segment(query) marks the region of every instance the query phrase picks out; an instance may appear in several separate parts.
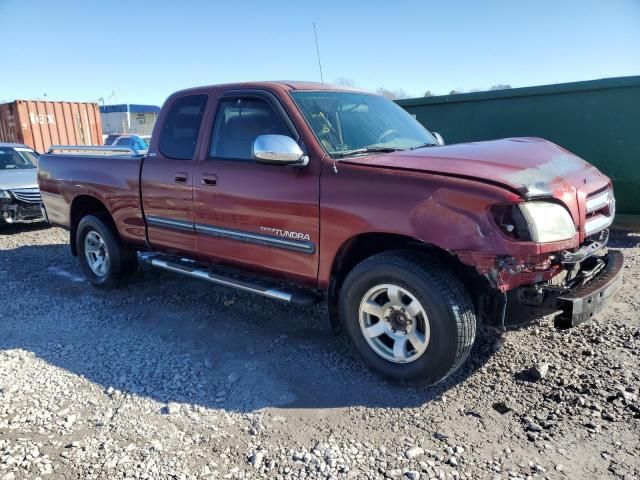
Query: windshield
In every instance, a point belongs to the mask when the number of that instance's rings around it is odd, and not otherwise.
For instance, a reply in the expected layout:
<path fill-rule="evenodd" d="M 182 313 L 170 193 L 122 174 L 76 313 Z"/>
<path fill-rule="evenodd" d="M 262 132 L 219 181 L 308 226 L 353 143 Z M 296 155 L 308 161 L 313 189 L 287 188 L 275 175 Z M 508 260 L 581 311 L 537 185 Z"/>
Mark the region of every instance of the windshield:
<path fill-rule="evenodd" d="M 31 169 L 36 168 L 37 160 L 38 156 L 36 152 L 30 149 L 22 147 L 0 147 L 0 170 L 25 169 Z"/>
<path fill-rule="evenodd" d="M 326 91 L 299 91 L 291 93 L 293 98 L 318 139 L 332 157 L 340 157 L 378 151 L 386 151 L 401 150 L 436 144 L 435 138 L 418 122 L 399 106 L 381 96 L 364 93 Z"/>

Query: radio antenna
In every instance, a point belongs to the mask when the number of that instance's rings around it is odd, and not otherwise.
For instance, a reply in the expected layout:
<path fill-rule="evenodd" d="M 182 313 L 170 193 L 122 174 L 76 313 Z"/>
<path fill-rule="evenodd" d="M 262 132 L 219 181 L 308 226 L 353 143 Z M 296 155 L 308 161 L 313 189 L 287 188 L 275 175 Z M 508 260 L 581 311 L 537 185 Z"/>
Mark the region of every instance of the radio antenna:
<path fill-rule="evenodd" d="M 320 73 L 321 81 L 322 84 L 324 84 L 322 67 L 319 49 L 318 38 L 317 33 L 316 24 L 317 23 L 313 22 L 313 26 L 315 39 L 315 43 L 316 47 L 318 64 Z"/>

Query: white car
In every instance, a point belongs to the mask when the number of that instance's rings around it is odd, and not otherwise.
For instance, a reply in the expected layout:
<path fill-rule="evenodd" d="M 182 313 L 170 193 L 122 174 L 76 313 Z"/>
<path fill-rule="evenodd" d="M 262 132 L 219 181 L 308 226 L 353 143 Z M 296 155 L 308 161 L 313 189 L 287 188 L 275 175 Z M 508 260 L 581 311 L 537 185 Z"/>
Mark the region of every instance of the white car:
<path fill-rule="evenodd" d="M 37 182 L 37 169 L 38 153 L 24 144 L 0 143 L 0 225 L 27 220 L 34 220 L 42 217 L 40 193 Z"/>

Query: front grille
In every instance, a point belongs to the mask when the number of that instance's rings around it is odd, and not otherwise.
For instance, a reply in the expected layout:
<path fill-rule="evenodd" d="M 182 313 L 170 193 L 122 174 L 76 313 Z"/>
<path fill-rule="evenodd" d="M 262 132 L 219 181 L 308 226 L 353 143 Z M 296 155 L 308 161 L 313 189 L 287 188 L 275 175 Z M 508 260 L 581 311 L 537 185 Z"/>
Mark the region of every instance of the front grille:
<path fill-rule="evenodd" d="M 41 203 L 41 196 L 38 188 L 25 188 L 23 189 L 16 189 L 10 190 L 15 199 L 22 202 L 36 204 Z"/>
<path fill-rule="evenodd" d="M 588 237 L 609 227 L 613 222 L 615 214 L 615 201 L 612 190 L 608 188 L 597 191 L 587 196 L 586 205 L 585 236 Z"/>

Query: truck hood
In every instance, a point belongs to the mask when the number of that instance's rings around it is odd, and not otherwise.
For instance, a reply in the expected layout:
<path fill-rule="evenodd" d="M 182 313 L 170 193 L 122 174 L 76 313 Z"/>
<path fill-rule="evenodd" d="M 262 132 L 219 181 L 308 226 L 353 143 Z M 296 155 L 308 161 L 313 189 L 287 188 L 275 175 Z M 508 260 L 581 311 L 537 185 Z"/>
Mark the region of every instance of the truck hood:
<path fill-rule="evenodd" d="M 596 183 L 602 185 L 608 183 L 608 179 L 594 167 L 580 158 L 564 149 L 544 139 L 526 137 L 467 143 L 435 147 L 350 158 L 340 161 L 364 166 L 406 170 L 473 179 L 503 186 L 516 191 L 526 198 L 555 196 L 567 192 L 575 193 L 579 188 Z"/>
<path fill-rule="evenodd" d="M 37 168 L 30 169 L 0 170 L 0 190 L 9 190 L 23 188 L 38 188 L 37 179 Z"/>

